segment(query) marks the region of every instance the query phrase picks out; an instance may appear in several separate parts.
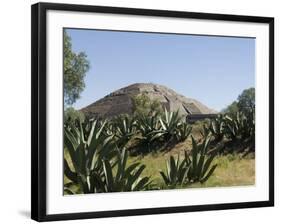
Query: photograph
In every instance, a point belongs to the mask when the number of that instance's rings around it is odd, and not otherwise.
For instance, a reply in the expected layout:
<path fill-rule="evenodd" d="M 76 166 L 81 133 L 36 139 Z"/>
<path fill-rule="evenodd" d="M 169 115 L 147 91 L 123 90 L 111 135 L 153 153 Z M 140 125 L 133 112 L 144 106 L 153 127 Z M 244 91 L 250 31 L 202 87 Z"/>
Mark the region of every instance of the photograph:
<path fill-rule="evenodd" d="M 63 145 L 63 195 L 142 191 L 217 188 L 224 187 L 251 186 L 255 185 L 255 114 L 256 37 L 228 36 L 117 30 L 90 29 L 65 27 L 63 31 Z"/>

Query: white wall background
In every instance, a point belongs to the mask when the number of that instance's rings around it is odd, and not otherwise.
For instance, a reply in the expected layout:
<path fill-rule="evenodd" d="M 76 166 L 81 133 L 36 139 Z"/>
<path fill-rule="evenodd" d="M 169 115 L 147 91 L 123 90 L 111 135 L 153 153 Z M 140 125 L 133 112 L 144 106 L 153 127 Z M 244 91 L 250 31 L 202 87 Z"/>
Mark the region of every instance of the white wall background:
<path fill-rule="evenodd" d="M 0 223 L 34 223 L 30 218 L 30 112 L 30 5 L 37 1 L 11 0 L 1 1 L 0 14 L 0 117 Z M 69 3 L 128 7 L 132 7 L 202 12 L 266 16 L 275 17 L 275 102 L 275 124 L 275 156 L 276 162 L 281 155 L 279 149 L 281 145 L 280 137 L 281 125 L 280 115 L 281 111 L 281 104 L 278 99 L 281 94 L 280 77 L 280 59 L 281 48 L 280 44 L 281 36 L 281 19 L 279 1 L 275 0 L 260 1 L 240 0 L 211 0 L 189 0 L 118 0 L 60 0 L 61 3 Z M 277 223 L 280 218 L 281 206 L 280 190 L 281 185 L 280 170 L 280 162 L 277 162 L 275 168 L 276 172 L 275 178 L 276 182 L 276 206 L 272 208 L 262 208 L 204 212 L 127 217 L 77 221 L 59 222 L 63 223 L 120 223 L 124 224 L 135 223 L 170 223 L 174 222 L 195 223 L 256 223 Z"/>

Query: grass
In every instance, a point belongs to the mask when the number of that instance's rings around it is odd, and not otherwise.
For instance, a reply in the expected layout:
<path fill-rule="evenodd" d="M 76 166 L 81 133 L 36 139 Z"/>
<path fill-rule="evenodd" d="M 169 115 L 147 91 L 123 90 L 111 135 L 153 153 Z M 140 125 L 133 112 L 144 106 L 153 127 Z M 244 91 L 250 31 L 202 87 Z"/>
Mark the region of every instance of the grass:
<path fill-rule="evenodd" d="M 187 186 L 182 186 L 178 188 L 192 188 L 215 187 L 246 186 L 255 184 L 255 159 L 248 156 L 247 158 L 243 158 L 238 154 L 229 154 L 227 155 L 219 156 L 214 160 L 214 164 L 218 164 L 217 168 L 211 177 L 203 184 L 197 183 L 192 184 Z M 128 165 L 134 162 L 140 162 L 147 166 L 143 172 L 143 176 L 151 176 L 154 182 L 157 186 L 165 189 L 166 187 L 164 183 L 162 178 L 159 173 L 159 170 L 166 170 L 166 160 L 169 158 L 170 154 L 156 153 L 158 154 L 150 154 L 143 156 L 133 157 L 129 157 Z M 64 175 L 64 183 L 68 183 L 69 181 Z M 64 156 L 69 160 L 68 154 Z"/>
<path fill-rule="evenodd" d="M 251 185 L 255 184 L 255 159 L 250 157 L 244 158 L 237 154 L 237 155 L 230 154 L 221 156 L 215 159 L 214 164 L 218 164 L 217 168 L 213 174 L 206 182 L 202 184 L 198 183 L 190 185 L 184 187 L 193 187 L 191 188 L 200 187 L 212 187 L 235 186 L 240 186 Z M 152 154 L 141 157 L 131 157 L 128 162 L 131 163 L 135 161 L 141 162 L 142 164 L 146 165 L 146 169 L 144 170 L 143 175 L 147 175 L 152 177 L 157 185 L 163 187 L 164 183 L 159 173 L 159 170 L 166 170 L 166 159 L 168 159 L 169 155 L 158 154 L 150 155 Z"/>
<path fill-rule="evenodd" d="M 186 186 L 182 186 L 179 188 L 184 188 L 191 187 L 189 188 L 212 187 L 240 186 L 255 185 L 255 161 L 254 154 L 251 154 L 246 157 L 242 157 L 242 155 L 233 153 L 231 154 L 223 155 L 219 156 L 215 159 L 213 163 L 218 165 L 215 171 L 211 177 L 203 184 L 197 183 Z M 161 176 L 160 177 L 159 170 L 166 171 L 166 160 L 169 160 L 170 155 L 177 156 L 179 153 L 182 157 L 185 149 L 191 149 L 191 142 L 190 138 L 182 143 L 177 144 L 172 150 L 165 152 L 150 153 L 145 155 L 134 156 L 130 156 L 128 160 L 128 165 L 134 162 L 139 162 L 147 167 L 143 171 L 143 176 L 150 176 L 154 180 L 154 184 L 162 188 L 166 187 Z M 70 162 L 70 166 L 72 169 L 72 164 L 68 154 L 65 150 L 65 158 Z M 64 176 L 64 183 L 68 183 L 70 181 Z"/>

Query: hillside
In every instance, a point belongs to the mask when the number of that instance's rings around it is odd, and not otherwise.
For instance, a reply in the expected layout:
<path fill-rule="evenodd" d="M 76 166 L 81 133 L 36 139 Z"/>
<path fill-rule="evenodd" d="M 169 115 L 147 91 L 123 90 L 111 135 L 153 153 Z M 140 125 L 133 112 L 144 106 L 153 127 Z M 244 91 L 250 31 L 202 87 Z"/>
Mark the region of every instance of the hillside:
<path fill-rule="evenodd" d="M 136 83 L 115 91 L 109 94 L 103 98 L 87 106 L 80 110 L 88 116 L 93 117 L 112 117 L 116 115 L 123 114 L 132 114 L 132 97 L 136 96 L 140 94 L 145 94 L 152 100 L 157 99 L 161 104 L 164 107 L 169 111 L 175 111 L 179 110 L 180 115 L 201 114 L 212 114 L 217 112 L 209 108 L 198 101 L 194 99 L 186 97 L 177 93 L 173 90 L 169 88 L 162 85 L 155 84 L 149 83 Z"/>

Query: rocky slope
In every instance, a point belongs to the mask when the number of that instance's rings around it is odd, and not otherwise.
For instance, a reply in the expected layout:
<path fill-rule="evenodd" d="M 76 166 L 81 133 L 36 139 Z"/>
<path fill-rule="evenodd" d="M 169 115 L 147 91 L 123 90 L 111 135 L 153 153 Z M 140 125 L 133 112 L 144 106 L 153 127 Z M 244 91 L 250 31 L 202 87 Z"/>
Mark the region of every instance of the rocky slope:
<path fill-rule="evenodd" d="M 180 115 L 201 114 L 213 114 L 217 112 L 209 108 L 198 101 L 194 99 L 188 98 L 175 92 L 173 90 L 161 85 L 149 83 L 136 83 L 115 91 L 109 94 L 103 98 L 80 110 L 88 116 L 93 117 L 110 117 L 121 114 L 132 114 L 132 97 L 143 93 L 147 95 L 152 100 L 156 99 L 169 111 L 175 111 L 179 110 Z"/>

